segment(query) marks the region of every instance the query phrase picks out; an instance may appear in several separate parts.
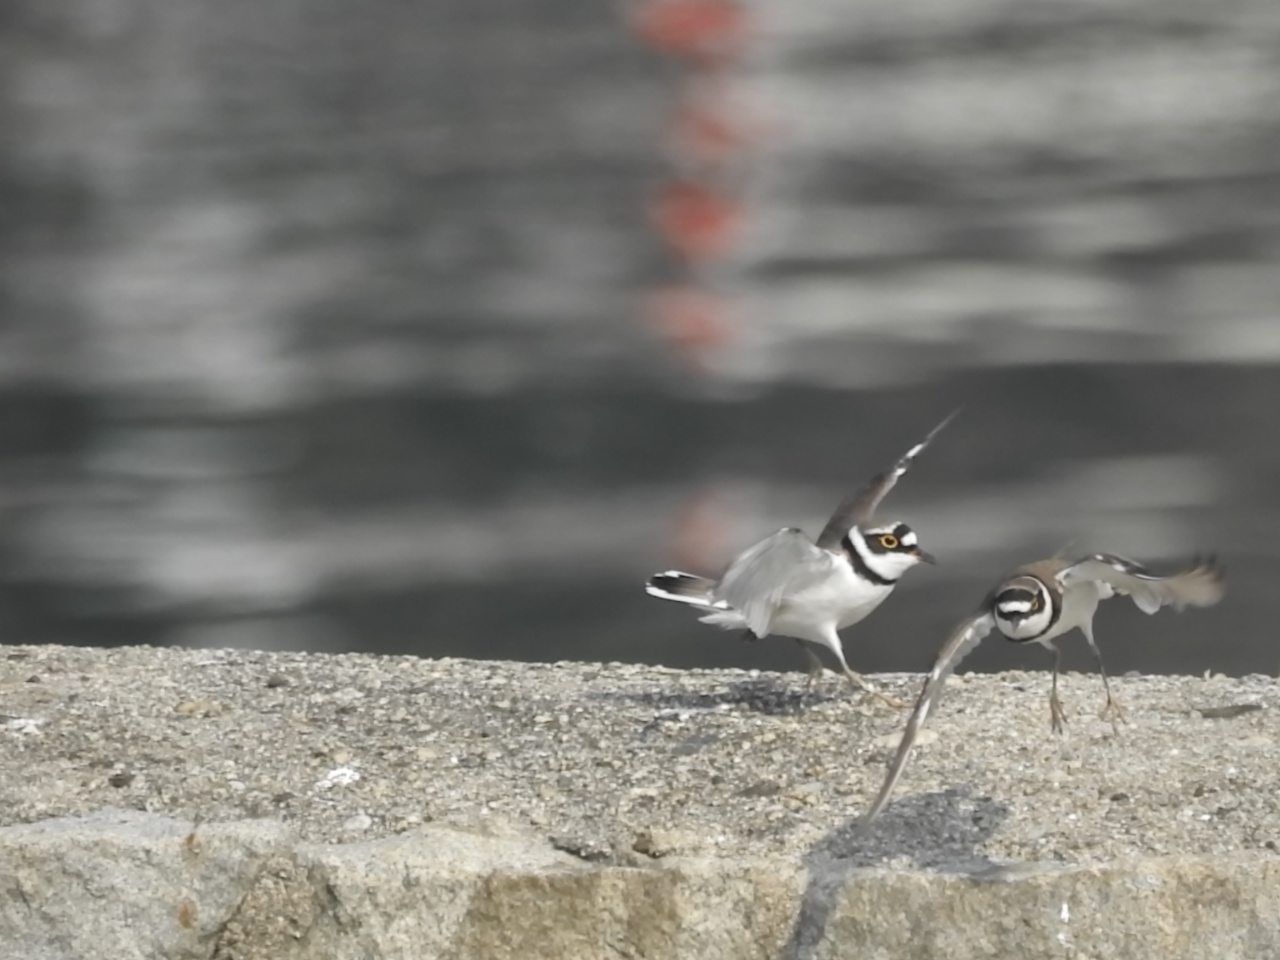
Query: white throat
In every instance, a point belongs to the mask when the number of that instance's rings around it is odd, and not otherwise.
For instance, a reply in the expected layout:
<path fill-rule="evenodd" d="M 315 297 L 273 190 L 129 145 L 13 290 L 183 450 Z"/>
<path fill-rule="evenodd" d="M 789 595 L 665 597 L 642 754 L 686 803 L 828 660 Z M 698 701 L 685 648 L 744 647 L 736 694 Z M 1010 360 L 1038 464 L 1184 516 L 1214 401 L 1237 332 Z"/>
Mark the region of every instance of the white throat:
<path fill-rule="evenodd" d="M 876 552 L 869 547 L 866 540 L 867 535 L 857 527 L 852 527 L 846 537 L 846 546 L 852 554 L 850 560 L 856 573 L 882 585 L 889 586 L 897 582 L 907 570 L 917 565 L 920 561 L 918 556 L 904 552 Z"/>

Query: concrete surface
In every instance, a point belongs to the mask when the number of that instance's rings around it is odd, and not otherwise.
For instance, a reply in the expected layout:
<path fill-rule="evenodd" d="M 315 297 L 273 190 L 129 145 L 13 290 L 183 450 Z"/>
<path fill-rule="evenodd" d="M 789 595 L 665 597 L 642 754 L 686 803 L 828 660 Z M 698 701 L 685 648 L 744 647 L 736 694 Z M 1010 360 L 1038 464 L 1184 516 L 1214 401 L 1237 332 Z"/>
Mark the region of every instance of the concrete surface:
<path fill-rule="evenodd" d="M 0 958 L 113 958 L 862 957 L 1261 957 L 1280 948 L 1280 742 L 1272 678 L 1121 677 L 1115 683 L 1130 713 L 1118 734 L 1092 714 L 1102 702 L 1097 677 L 1068 675 L 1061 690 L 1072 716 L 1065 738 L 1048 733 L 1047 674 L 964 675 L 946 697 L 894 802 L 869 834 L 857 831 L 857 816 L 874 793 L 904 716 L 830 684 L 820 695 L 802 696 L 803 678 L 729 671 L 681 672 L 635 665 L 540 664 L 147 648 L 4 647 L 0 655 Z M 880 682 L 909 699 L 919 679 L 887 675 Z"/>

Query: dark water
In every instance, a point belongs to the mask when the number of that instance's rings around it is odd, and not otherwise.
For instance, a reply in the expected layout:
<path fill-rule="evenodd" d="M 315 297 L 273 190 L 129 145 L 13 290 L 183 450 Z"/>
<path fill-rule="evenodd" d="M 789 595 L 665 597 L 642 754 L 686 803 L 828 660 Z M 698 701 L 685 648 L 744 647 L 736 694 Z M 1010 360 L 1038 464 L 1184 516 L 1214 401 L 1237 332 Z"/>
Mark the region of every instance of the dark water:
<path fill-rule="evenodd" d="M 779 385 L 731 400 L 639 381 L 481 397 L 414 395 L 333 401 L 298 416 L 233 420 L 188 431 L 186 452 L 174 445 L 167 476 L 150 475 L 123 456 L 77 481 L 102 487 L 95 503 L 56 493 L 102 426 L 90 404 L 67 397 L 9 397 L 1 407 L 9 476 L 42 469 L 50 484 L 12 514 L 3 609 L 5 638 L 26 641 L 229 644 L 543 660 L 580 659 L 792 669 L 802 664 L 790 640 L 745 644 L 642 592 L 645 576 L 674 563 L 714 570 L 737 550 L 786 523 L 816 531 L 843 490 L 888 463 L 947 411 L 962 405 L 962 414 L 908 474 L 882 512 L 911 521 L 942 563 L 913 572 L 879 612 L 847 633 L 846 649 L 858 670 L 920 670 L 953 621 L 967 613 L 1002 570 L 1063 548 L 1124 552 L 1168 570 L 1200 551 L 1219 552 L 1229 566 L 1229 597 L 1214 610 L 1146 617 L 1121 599 L 1104 606 L 1097 631 L 1112 670 L 1274 672 L 1280 665 L 1272 639 L 1280 558 L 1275 490 L 1280 468 L 1273 421 L 1280 404 L 1280 375 L 1268 367 L 1188 365 L 1082 365 L 963 372 L 900 390 L 846 391 Z M 1044 666 L 1048 655 L 991 640 L 971 658 L 974 667 Z M 1085 669 L 1089 661 L 1080 642 L 1069 644 L 1068 664 Z M 142 435 L 174 429 L 160 420 L 131 427 Z"/>
<path fill-rule="evenodd" d="M 38 0 L 17 0 L 0 22 L 0 641 L 168 643 L 794 668 L 803 662 L 789 640 L 745 644 L 642 592 L 648 574 L 673 565 L 714 573 L 734 553 L 784 524 L 816 531 L 835 502 L 958 405 L 965 410 L 896 490 L 886 509 L 914 525 L 942 565 L 913 572 L 881 611 L 848 634 L 857 670 L 921 669 L 947 630 L 1007 568 L 1064 548 L 1120 552 L 1169 569 L 1198 551 L 1219 551 L 1229 564 L 1229 597 L 1215 610 L 1147 618 L 1120 600 L 1104 609 L 1097 631 L 1113 670 L 1275 672 L 1280 380 L 1280 122 L 1271 93 L 1280 75 L 1280 21 L 1244 4 L 1133 11 L 1121 4 L 1026 12 L 959 0 L 934 17 L 890 5 L 743 5 L 743 57 L 713 62 L 673 50 L 640 24 L 646 5 L 331 2 L 323 5 L 144 2 L 71 14 Z M 738 231 L 695 251 L 673 224 L 671 198 L 697 198 Z M 971 659 L 980 668 L 1046 664 L 1046 654 L 990 642 Z"/>

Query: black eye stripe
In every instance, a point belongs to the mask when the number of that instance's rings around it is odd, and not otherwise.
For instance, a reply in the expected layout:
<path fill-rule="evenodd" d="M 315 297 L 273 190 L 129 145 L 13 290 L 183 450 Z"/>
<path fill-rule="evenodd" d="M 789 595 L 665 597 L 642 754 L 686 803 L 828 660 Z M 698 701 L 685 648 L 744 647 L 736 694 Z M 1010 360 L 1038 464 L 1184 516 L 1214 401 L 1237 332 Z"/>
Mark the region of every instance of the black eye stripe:
<path fill-rule="evenodd" d="M 918 546 L 918 538 L 914 531 L 905 523 L 898 523 L 890 528 L 882 528 L 863 531 L 863 537 L 864 541 L 870 549 L 877 553 L 893 551 L 908 551 L 915 550 Z"/>
<path fill-rule="evenodd" d="M 1026 582 L 1035 578 L 1025 577 L 1016 585 L 1003 587 L 991 602 L 991 611 L 1001 624 L 1020 624 L 1019 629 L 1025 630 L 1029 626 L 1037 631 L 1034 636 L 1006 637 L 1019 643 L 1035 640 L 1052 630 L 1058 621 L 1062 611 L 1059 598 L 1051 589 L 1044 587 L 1037 589 Z"/>
<path fill-rule="evenodd" d="M 897 583 L 897 579 L 884 576 L 872 569 L 853 542 L 852 537 L 847 534 L 841 543 L 853 568 L 862 578 L 882 586 L 891 586 Z M 864 536 L 858 530 L 859 540 L 873 552 L 877 552 L 878 537 Z"/>
<path fill-rule="evenodd" d="M 914 554 L 920 550 L 918 536 L 910 527 L 903 523 L 898 523 L 890 527 L 852 528 L 850 536 L 859 536 L 866 549 L 876 554 L 885 554 L 899 552 Z"/>

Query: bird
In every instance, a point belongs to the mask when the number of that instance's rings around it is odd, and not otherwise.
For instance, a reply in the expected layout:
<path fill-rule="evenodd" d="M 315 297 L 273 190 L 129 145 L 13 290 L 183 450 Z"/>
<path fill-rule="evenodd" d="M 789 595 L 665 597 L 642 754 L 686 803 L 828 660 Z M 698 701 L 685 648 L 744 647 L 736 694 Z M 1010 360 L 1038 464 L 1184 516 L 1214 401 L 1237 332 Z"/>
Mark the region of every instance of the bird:
<path fill-rule="evenodd" d="M 945 682 L 966 655 L 995 628 L 1012 643 L 1039 643 L 1054 652 L 1055 661 L 1049 701 L 1052 731 L 1062 733 L 1066 717 L 1056 691 L 1061 655 L 1055 639 L 1078 628 L 1089 644 L 1103 680 L 1106 702 L 1099 716 L 1114 723 L 1125 711 L 1113 697 L 1091 625 L 1099 602 L 1117 594 L 1129 596 L 1140 610 L 1150 615 L 1168 605 L 1179 611 L 1189 606 L 1207 607 L 1217 603 L 1223 595 L 1225 570 L 1214 555 L 1195 560 L 1184 570 L 1168 577 L 1157 576 L 1135 561 L 1112 554 L 1098 553 L 1074 561 L 1059 557 L 1034 562 L 1020 567 L 988 593 L 977 612 L 957 625 L 944 643 L 926 677 L 880 791 L 862 821 L 868 825 L 886 806 L 926 720 L 939 699 Z"/>
<path fill-rule="evenodd" d="M 864 619 L 890 595 L 900 578 L 915 565 L 936 562 L 920 545 L 917 533 L 904 522 L 874 523 L 875 509 L 936 435 L 956 416 L 958 410 L 951 413 L 894 464 L 840 502 L 815 541 L 797 527 L 785 527 L 734 557 L 718 580 L 674 570 L 654 574 L 646 583 L 646 592 L 656 597 L 688 604 L 704 612 L 701 621 L 727 629 L 745 629 L 745 640 L 777 635 L 795 638 L 805 652 L 810 684 L 824 673 L 823 663 L 812 647 L 824 647 L 835 656 L 849 684 L 903 709 L 908 705 L 884 694 L 849 667 L 838 631 Z"/>

